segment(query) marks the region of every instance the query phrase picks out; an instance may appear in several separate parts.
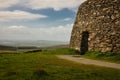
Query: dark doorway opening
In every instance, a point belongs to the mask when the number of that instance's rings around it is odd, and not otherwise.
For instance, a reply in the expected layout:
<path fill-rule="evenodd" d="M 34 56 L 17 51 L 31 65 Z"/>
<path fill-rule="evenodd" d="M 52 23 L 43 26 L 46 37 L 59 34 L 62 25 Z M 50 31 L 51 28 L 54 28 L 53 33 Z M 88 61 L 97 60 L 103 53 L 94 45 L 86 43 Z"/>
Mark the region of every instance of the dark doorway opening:
<path fill-rule="evenodd" d="M 89 32 L 87 31 L 85 31 L 83 32 L 82 33 L 81 46 L 81 50 L 80 48 L 81 52 L 82 56 L 84 54 L 88 51 L 88 46 L 89 48 L 88 44 Z"/>

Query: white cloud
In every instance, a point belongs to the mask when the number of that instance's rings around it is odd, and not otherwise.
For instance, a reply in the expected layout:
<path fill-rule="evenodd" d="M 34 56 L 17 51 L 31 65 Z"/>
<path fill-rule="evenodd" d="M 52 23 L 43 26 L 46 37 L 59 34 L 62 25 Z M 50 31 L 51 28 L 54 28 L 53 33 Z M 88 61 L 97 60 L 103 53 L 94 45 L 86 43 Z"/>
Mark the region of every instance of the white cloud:
<path fill-rule="evenodd" d="M 18 0 L 0 0 L 0 8 L 6 8 L 16 4 L 20 1 Z"/>
<path fill-rule="evenodd" d="M 29 2 L 25 5 L 28 7 L 34 9 L 41 9 L 52 8 L 57 11 L 65 8 L 71 9 L 75 9 L 83 2 L 87 0 L 68 0 L 70 1 L 62 0 L 25 0 Z"/>
<path fill-rule="evenodd" d="M 9 26 L 8 29 L 13 29 L 18 30 L 27 28 L 24 26 Z"/>
<path fill-rule="evenodd" d="M 65 8 L 71 9 L 75 11 L 76 11 L 77 7 L 83 2 L 87 0 L 68 0 L 70 1 L 64 0 L 0 0 L 0 8 L 7 8 L 15 5 L 27 7 L 33 9 L 43 9 L 52 8 L 57 11 Z"/>
<path fill-rule="evenodd" d="M 70 18 L 66 18 L 61 21 L 69 21 L 73 19 Z"/>
<path fill-rule="evenodd" d="M 43 28 L 33 28 L 22 26 L 13 26 L 5 27 L 1 27 L 0 31 L 0 35 L 1 39 L 14 40 L 54 40 L 65 41 L 69 41 L 71 33 L 72 27 L 74 25 L 70 24 L 66 24 L 68 25 L 55 27 Z"/>
<path fill-rule="evenodd" d="M 3 22 L 17 20 L 31 20 L 43 18 L 46 18 L 48 16 L 37 14 L 33 14 L 28 12 L 16 10 L 17 11 L 0 11 L 0 22 Z"/>
<path fill-rule="evenodd" d="M 28 28 L 24 26 L 9 26 L 9 27 L 0 27 L 0 33 L 1 35 L 0 36 L 2 36 L 1 38 L 3 38 L 6 37 L 7 38 L 8 37 L 8 38 L 12 38 L 7 36 L 15 36 L 13 39 L 16 37 L 20 35 L 24 35 L 24 34 L 27 34 L 28 32 L 25 32 Z M 16 35 L 16 36 L 15 35 Z M 4 37 L 3 36 L 4 36 Z"/>

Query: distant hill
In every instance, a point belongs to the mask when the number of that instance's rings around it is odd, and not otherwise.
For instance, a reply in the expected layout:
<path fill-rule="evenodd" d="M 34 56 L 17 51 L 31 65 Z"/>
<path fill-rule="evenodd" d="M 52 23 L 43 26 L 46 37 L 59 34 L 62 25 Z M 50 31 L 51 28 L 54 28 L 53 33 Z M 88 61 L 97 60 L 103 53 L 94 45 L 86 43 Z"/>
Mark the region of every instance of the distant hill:
<path fill-rule="evenodd" d="M 0 40 L 0 45 L 4 45 L 18 47 L 23 46 L 21 47 L 27 46 L 40 47 L 48 47 L 60 45 L 67 45 L 68 43 L 69 42 L 55 41 L 44 40 L 30 41 L 16 41 L 4 40 Z"/>
<path fill-rule="evenodd" d="M 16 48 L 11 46 L 0 45 L 0 50 L 16 50 Z"/>
<path fill-rule="evenodd" d="M 66 48 L 70 47 L 68 46 L 70 45 L 59 45 L 55 46 L 45 47 L 40 48 L 44 50 L 45 49 L 46 50 L 48 50 L 51 49 L 49 50 L 53 49 Z"/>

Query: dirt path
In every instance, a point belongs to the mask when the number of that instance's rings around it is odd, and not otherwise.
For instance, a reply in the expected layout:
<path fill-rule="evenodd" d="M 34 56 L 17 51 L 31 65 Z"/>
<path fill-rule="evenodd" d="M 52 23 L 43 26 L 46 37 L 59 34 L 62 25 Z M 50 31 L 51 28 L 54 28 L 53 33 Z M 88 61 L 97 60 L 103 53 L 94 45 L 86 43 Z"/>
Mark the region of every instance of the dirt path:
<path fill-rule="evenodd" d="M 58 58 L 64 59 L 72 61 L 79 63 L 90 65 L 95 65 L 99 66 L 112 68 L 119 69 L 120 69 L 120 64 L 107 62 L 95 60 L 89 59 L 84 58 L 76 55 L 77 56 L 73 55 L 57 55 Z"/>

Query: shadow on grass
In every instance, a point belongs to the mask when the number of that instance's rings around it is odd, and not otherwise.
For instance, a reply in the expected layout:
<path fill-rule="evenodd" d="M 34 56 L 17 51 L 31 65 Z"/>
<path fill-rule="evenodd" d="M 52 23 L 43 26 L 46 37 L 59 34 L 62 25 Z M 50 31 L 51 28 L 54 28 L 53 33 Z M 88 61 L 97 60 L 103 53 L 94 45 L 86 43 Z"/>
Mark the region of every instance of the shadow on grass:
<path fill-rule="evenodd" d="M 44 77 L 49 76 L 49 75 L 46 70 L 42 69 L 39 69 L 34 71 L 32 76 L 31 79 L 34 80 L 34 79 L 39 80 L 39 79 Z"/>

